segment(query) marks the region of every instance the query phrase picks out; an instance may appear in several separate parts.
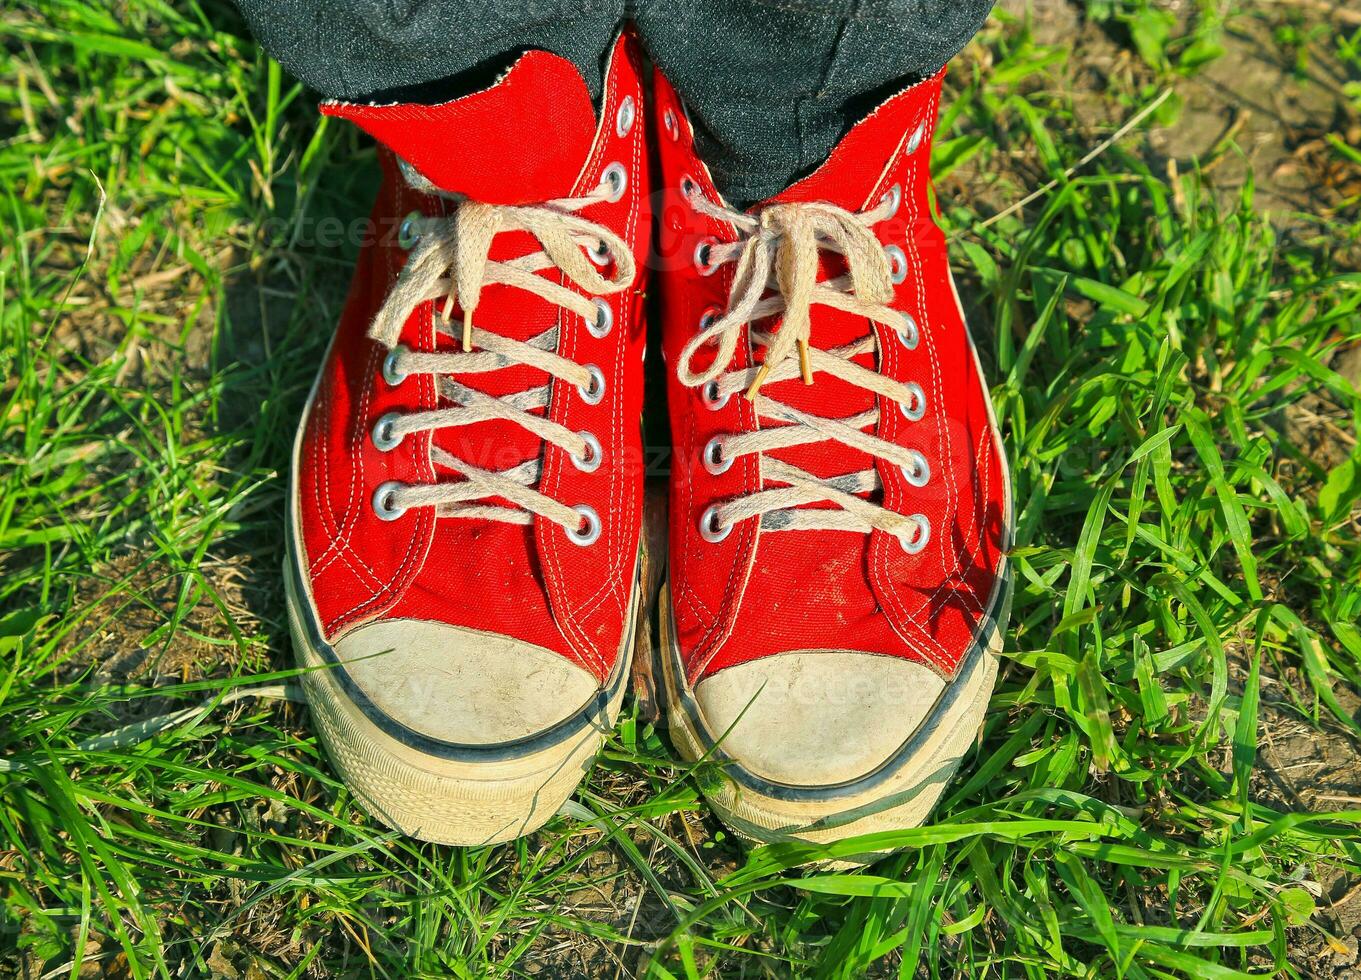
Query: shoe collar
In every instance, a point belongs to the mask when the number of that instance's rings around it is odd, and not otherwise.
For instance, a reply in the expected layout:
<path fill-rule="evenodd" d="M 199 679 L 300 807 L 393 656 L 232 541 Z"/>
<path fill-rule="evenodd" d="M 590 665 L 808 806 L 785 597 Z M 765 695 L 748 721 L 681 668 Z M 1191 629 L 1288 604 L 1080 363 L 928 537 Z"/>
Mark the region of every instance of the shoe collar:
<path fill-rule="evenodd" d="M 582 75 L 571 61 L 548 51 L 532 50 L 522 55 L 497 81 L 486 89 L 437 105 L 402 103 L 379 105 L 331 100 L 321 103 L 321 114 L 349 119 L 442 190 L 492 204 L 518 205 L 569 196 L 588 161 L 598 126 L 596 111 Z M 621 53 L 622 37 L 613 48 L 606 79 Z"/>

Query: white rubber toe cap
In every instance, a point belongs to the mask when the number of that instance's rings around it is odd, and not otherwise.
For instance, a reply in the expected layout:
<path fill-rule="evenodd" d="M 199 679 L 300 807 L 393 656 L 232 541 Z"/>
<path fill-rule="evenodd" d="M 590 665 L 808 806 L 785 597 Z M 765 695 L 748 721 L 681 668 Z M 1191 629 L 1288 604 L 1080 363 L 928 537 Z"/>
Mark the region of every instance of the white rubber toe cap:
<path fill-rule="evenodd" d="M 349 676 L 380 711 L 407 728 L 429 738 L 464 745 L 501 745 L 535 735 L 578 713 L 597 695 L 599 686 L 593 675 L 555 652 L 508 637 L 428 621 L 392 620 L 367 624 L 344 635 L 332 645 Z"/>
<path fill-rule="evenodd" d="M 927 667 L 902 658 L 847 651 L 820 650 L 779 654 L 724 669 L 700 681 L 694 693 L 706 726 L 726 754 L 750 773 L 768 781 L 793 786 L 831 786 L 858 779 L 874 771 L 897 752 L 928 717 L 945 687 L 945 681 Z"/>

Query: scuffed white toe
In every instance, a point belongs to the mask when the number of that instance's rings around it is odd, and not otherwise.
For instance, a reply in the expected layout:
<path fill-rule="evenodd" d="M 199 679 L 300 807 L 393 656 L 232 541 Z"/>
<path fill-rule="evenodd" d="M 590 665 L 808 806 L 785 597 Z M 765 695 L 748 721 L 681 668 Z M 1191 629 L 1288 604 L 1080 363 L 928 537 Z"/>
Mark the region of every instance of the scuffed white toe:
<path fill-rule="evenodd" d="M 589 672 L 556 653 L 520 640 L 440 623 L 417 620 L 389 620 L 366 624 L 342 636 L 332 645 L 350 679 L 379 710 L 408 729 L 432 739 L 464 745 L 501 745 L 537 734 L 578 713 L 598 693 L 599 684 Z"/>
<path fill-rule="evenodd" d="M 858 779 L 874 771 L 897 752 L 928 716 L 945 687 L 945 681 L 927 667 L 902 658 L 849 651 L 815 650 L 780 654 L 723 669 L 699 682 L 694 694 L 708 731 L 728 756 L 752 774 L 769 781 L 792 786 L 830 786 Z"/>

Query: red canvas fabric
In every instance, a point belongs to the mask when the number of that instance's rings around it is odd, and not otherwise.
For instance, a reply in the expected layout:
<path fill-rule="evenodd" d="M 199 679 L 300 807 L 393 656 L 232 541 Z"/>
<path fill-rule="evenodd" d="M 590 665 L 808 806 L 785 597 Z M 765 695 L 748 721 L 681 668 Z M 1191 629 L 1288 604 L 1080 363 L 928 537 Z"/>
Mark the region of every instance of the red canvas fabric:
<path fill-rule="evenodd" d="M 493 204 L 525 204 L 567 196 L 580 174 L 579 165 L 588 158 L 595 136 L 595 110 L 583 79 L 570 61 L 543 50 L 524 53 L 498 83 L 482 92 L 437 105 L 397 104 L 382 106 L 331 101 L 322 104 L 323 114 L 350 120 L 397 153 L 439 188 Z"/>
<path fill-rule="evenodd" d="M 356 123 L 379 140 L 384 179 L 372 213 L 374 236 L 361 252 L 347 303 L 307 415 L 295 481 L 306 571 L 319 621 L 328 641 L 377 618 L 415 618 L 502 634 L 552 649 L 605 679 L 614 665 L 633 585 L 640 532 L 643 464 L 640 431 L 644 329 L 641 306 L 651 223 L 640 62 L 635 39 L 625 34 L 611 52 L 598 121 L 582 77 L 567 60 L 545 52 L 526 53 L 495 86 L 440 106 L 325 104 L 323 111 Z M 559 354 L 600 368 L 607 381 L 604 399 L 590 406 L 572 385 L 554 381 L 548 414 L 556 423 L 595 434 L 605 450 L 602 466 L 589 474 L 573 468 L 565 453 L 509 422 L 496 421 L 408 436 L 396 449 L 380 453 L 369 440 L 374 421 L 389 411 L 410 412 L 436 408 L 435 379 L 415 374 L 393 387 L 380 373 L 386 349 L 365 334 L 406 258 L 395 231 L 408 211 L 442 215 L 446 199 L 413 191 L 399 173 L 398 157 L 440 189 L 494 204 L 526 204 L 585 194 L 598 185 L 606 168 L 617 161 L 627 169 L 628 185 L 619 202 L 594 204 L 579 213 L 616 231 L 630 244 L 640 270 L 632 288 L 609 297 L 615 326 L 603 339 L 592 336 L 582 319 L 521 290 L 499 285 L 485 287 L 476 313 L 478 326 L 523 341 L 560 322 Z M 585 548 L 571 542 L 558 524 L 539 520 L 527 526 L 464 518 L 436 518 L 432 508 L 413 508 L 393 522 L 378 519 L 370 501 L 385 480 L 424 483 L 461 479 L 431 464 L 431 439 L 458 457 L 497 471 L 542 455 L 540 491 L 570 506 L 588 504 L 602 516 L 602 537 Z M 548 375 L 528 367 L 515 367 L 464 379 L 469 386 L 498 396 L 543 384 Z M 452 349 L 452 342 L 435 334 L 436 304 L 426 303 L 407 319 L 400 342 L 415 351 Z M 504 261 L 538 249 L 531 235 L 498 235 L 491 258 Z M 617 124 L 619 106 L 631 97 L 638 121 L 622 135 Z"/>
<path fill-rule="evenodd" d="M 674 449 L 671 502 L 670 584 L 677 636 L 692 685 L 711 672 L 773 654 L 797 650 L 844 649 L 909 658 L 950 678 L 988 615 L 1009 526 L 1009 493 L 1004 461 L 981 376 L 950 278 L 945 240 L 930 211 L 930 153 L 944 73 L 890 98 L 850 131 L 823 166 L 773 199 L 780 202 L 826 201 L 855 212 L 871 209 L 896 184 L 903 190 L 897 214 L 874 229 L 884 245 L 897 244 L 908 257 L 908 276 L 897 288 L 893 306 L 911 313 L 921 328 L 921 344 L 908 351 L 885 326 L 823 306 L 814 306 L 811 345 L 824 350 L 877 331 L 877 352 L 860 361 L 897 380 L 918 382 L 927 394 L 927 414 L 919 422 L 906 421 L 894 403 L 882 399 L 875 435 L 926 454 L 933 476 L 923 489 L 909 485 L 897 467 L 832 441 L 773 454 L 824 478 L 875 466 L 883 483 L 883 504 L 898 513 L 927 515 L 932 535 L 924 551 L 909 555 L 892 534 L 810 530 L 762 531 L 756 518 L 739 523 L 725 540 L 712 544 L 698 534 L 699 519 L 708 506 L 763 488 L 756 455 L 741 456 L 725 473 L 714 476 L 702 465 L 702 449 L 713 436 L 757 430 L 760 425 L 748 400 L 737 394 L 716 411 L 676 378 L 676 363 L 706 311 L 725 309 L 734 265 L 704 277 L 692 258 L 705 237 L 734 242 L 739 236 L 731 226 L 696 212 L 679 190 L 688 176 L 711 202 L 721 200 L 695 150 L 682 104 L 664 76 L 656 75 L 653 112 L 659 157 L 659 277 Z M 762 391 L 798 409 L 826 417 L 844 417 L 869 408 L 877 396 L 820 373 L 811 387 L 797 378 L 764 387 Z M 749 366 L 760 353 L 741 343 L 733 368 Z M 839 273 L 835 263 L 824 258 L 823 278 Z"/>

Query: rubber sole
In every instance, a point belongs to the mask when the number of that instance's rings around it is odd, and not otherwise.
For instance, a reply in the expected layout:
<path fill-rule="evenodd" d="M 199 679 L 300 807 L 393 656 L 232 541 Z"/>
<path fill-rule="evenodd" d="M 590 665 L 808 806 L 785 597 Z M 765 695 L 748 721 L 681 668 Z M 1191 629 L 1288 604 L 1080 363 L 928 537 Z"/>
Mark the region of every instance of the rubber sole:
<path fill-rule="evenodd" d="M 636 585 L 624 642 L 609 681 L 580 713 L 539 736 L 508 745 L 460 745 L 440 742 L 404 731 L 400 724 L 385 718 L 347 685 L 344 670 L 318 632 L 303 590 L 290 543 L 285 575 L 290 623 L 297 661 L 304 669 L 303 686 L 316 727 L 334 767 L 364 809 L 390 827 L 417 839 L 443 844 L 478 846 L 505 842 L 536 831 L 557 813 L 590 769 L 602 743 L 618 716 L 629 677 L 640 592 Z"/>
<path fill-rule="evenodd" d="M 828 844 L 871 833 L 912 828 L 924 824 L 981 729 L 995 679 L 1012 597 L 1010 563 L 1003 557 L 986 616 L 953 681 L 944 690 L 926 719 L 893 756 L 870 774 L 837 785 L 797 786 L 772 783 L 750 772 L 723 750 L 720 733 L 709 732 L 685 678 L 683 660 L 675 643 L 668 588 L 663 587 L 659 602 L 661 685 L 672 741 L 678 752 L 691 763 L 703 759 L 720 762 L 727 776 L 718 787 L 705 787 L 704 793 L 714 811 L 738 836 L 752 843 L 795 841 Z M 985 398 L 993 439 L 1002 460 L 1006 518 L 1002 542 L 1003 553 L 1011 546 L 1011 488 L 993 405 Z M 891 850 L 874 850 L 819 863 L 832 867 L 855 867 L 880 859 Z M 953 275 L 948 276 L 960 322 L 968 323 Z M 983 376 L 975 345 L 969 342 L 975 372 Z"/>
<path fill-rule="evenodd" d="M 739 836 L 752 843 L 799 841 L 827 844 L 866 834 L 915 827 L 924 823 L 979 733 L 991 695 L 1011 599 L 1009 565 L 1003 564 L 990 608 L 997 613 L 988 617 L 954 679 L 945 689 L 924 722 L 887 761 L 870 774 L 837 785 L 801 786 L 772 783 L 750 772 L 723 750 L 720 732 L 709 731 L 687 682 L 674 634 L 668 590 L 664 588 L 659 605 L 661 636 L 660 654 L 665 702 L 673 745 L 686 761 L 711 760 L 720 763 L 726 776 L 717 787 L 705 787 L 705 795 L 716 814 Z M 830 862 L 839 867 L 852 867 L 876 861 L 889 851 L 874 850 Z"/>

